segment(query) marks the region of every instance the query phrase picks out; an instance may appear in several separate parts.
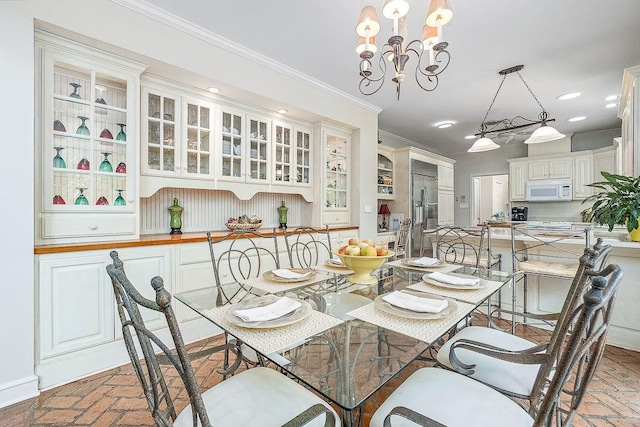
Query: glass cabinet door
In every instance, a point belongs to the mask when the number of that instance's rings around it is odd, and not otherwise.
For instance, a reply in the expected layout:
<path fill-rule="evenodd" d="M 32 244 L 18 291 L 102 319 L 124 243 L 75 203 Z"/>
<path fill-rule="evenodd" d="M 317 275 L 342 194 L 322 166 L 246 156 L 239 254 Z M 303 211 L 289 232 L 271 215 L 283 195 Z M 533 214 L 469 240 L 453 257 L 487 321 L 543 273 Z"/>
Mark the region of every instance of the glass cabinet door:
<path fill-rule="evenodd" d="M 325 181 L 326 191 L 325 208 L 348 208 L 348 146 L 347 139 L 343 137 L 334 135 L 326 135 L 326 160 Z"/>
<path fill-rule="evenodd" d="M 186 136 L 185 141 L 186 165 L 183 164 L 187 175 L 207 176 L 211 174 L 212 149 L 211 140 L 213 107 L 194 101 L 186 103 Z"/>
<path fill-rule="evenodd" d="M 279 184 L 290 183 L 293 181 L 292 173 L 293 155 L 292 128 L 283 124 L 274 122 L 274 133 L 273 137 L 274 153 L 274 181 Z"/>
<path fill-rule="evenodd" d="M 222 177 L 230 177 L 242 179 L 243 139 L 242 135 L 243 129 L 242 123 L 243 115 L 222 111 L 222 124 L 221 128 L 222 142 L 221 146 L 222 148 L 221 157 L 222 165 L 220 173 Z"/>
<path fill-rule="evenodd" d="M 136 166 L 130 163 L 131 150 L 127 147 L 133 142 L 127 140 L 128 107 L 127 102 L 128 83 L 126 79 L 113 77 L 93 69 L 71 65 L 49 57 L 45 64 L 45 72 L 52 71 L 45 79 L 44 102 L 51 106 L 44 111 L 45 129 L 43 137 L 44 145 L 45 171 L 52 171 L 44 176 L 45 209 L 79 210 L 98 206 L 102 209 L 107 206 L 118 209 L 126 209 L 127 178 L 127 169 Z"/>
<path fill-rule="evenodd" d="M 173 174 L 177 173 L 176 167 L 178 160 L 179 152 L 176 146 L 176 120 L 178 120 L 176 106 L 177 96 L 160 94 L 160 92 L 144 90 L 146 116 L 144 121 L 146 132 L 142 131 L 146 137 L 146 162 L 145 169 L 152 171 L 159 171 L 169 174 Z"/>
<path fill-rule="evenodd" d="M 297 185 L 302 185 L 309 186 L 311 183 L 311 153 L 310 132 L 296 129 L 296 161 L 295 165 L 296 171 L 296 181 Z"/>
<path fill-rule="evenodd" d="M 247 182 L 265 182 L 269 181 L 268 164 L 270 158 L 269 147 L 270 134 L 268 121 L 249 117 L 248 122 L 249 143 L 248 146 L 249 150 L 248 157 L 248 171 Z"/>

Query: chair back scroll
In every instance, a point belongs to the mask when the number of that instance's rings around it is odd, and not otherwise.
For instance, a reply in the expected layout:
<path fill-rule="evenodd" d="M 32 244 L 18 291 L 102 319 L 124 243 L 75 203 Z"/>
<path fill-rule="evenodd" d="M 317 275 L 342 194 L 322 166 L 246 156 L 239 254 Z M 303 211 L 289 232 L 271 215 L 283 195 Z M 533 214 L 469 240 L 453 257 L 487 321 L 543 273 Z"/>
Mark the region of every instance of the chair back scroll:
<path fill-rule="evenodd" d="M 549 353 L 550 357 L 541 370 L 544 375 L 537 380 L 529 412 L 536 418 L 534 426 L 569 426 L 584 395 L 587 387 L 604 352 L 616 291 L 623 274 L 618 266 L 613 264 L 598 272 L 591 270 L 585 272 L 591 285 L 585 294 L 582 302 L 569 312 L 566 321 L 558 327 L 562 328 L 561 336 L 568 338 L 555 341 Z"/>
<path fill-rule="evenodd" d="M 169 363 L 175 367 L 188 393 L 193 410 L 194 427 L 198 421 L 204 427 L 211 427 L 205 408 L 174 312 L 171 305 L 171 295 L 164 287 L 163 279 L 157 275 L 150 282 L 156 293 L 156 300 L 152 301 L 141 295 L 131 283 L 124 272 L 123 264 L 115 250 L 109 254 L 114 262 L 106 268 L 112 284 L 125 345 L 150 410 L 157 426 L 171 426 L 176 417 L 175 407 L 162 371 L 160 367 L 160 356 L 156 355 L 154 346 L 160 349 Z M 175 353 L 170 350 L 153 332 L 147 329 L 140 311 L 140 306 L 163 314 L 175 345 Z"/>
<path fill-rule="evenodd" d="M 285 229 L 284 234 L 290 266 L 294 268 L 307 268 L 319 265 L 328 259 L 332 257 L 332 251 L 331 238 L 328 225 L 323 229 L 319 229 L 305 226 L 301 226 L 293 229 Z"/>
<path fill-rule="evenodd" d="M 491 268 L 500 262 L 500 256 L 495 256 L 491 253 L 489 235 L 490 231 L 487 225 L 476 227 L 463 227 L 447 226 L 439 227 L 436 231 L 436 252 L 435 256 L 443 261 L 454 264 L 461 264 L 475 267 Z"/>
<path fill-rule="evenodd" d="M 396 258 L 406 258 L 410 250 L 411 249 L 407 247 L 410 241 L 412 220 L 410 218 L 406 218 L 401 222 L 399 227 L 396 233 L 394 245 L 393 249 Z"/>

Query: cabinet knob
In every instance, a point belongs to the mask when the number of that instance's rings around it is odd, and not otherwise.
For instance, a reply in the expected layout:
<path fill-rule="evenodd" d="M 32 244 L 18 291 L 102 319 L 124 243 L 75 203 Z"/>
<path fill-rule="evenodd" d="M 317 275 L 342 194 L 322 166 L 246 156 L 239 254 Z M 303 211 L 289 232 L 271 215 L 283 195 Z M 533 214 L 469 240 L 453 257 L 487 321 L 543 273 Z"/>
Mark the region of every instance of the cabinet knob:
<path fill-rule="evenodd" d="M 88 227 L 92 230 L 96 230 L 98 228 L 97 225 L 91 225 Z"/>

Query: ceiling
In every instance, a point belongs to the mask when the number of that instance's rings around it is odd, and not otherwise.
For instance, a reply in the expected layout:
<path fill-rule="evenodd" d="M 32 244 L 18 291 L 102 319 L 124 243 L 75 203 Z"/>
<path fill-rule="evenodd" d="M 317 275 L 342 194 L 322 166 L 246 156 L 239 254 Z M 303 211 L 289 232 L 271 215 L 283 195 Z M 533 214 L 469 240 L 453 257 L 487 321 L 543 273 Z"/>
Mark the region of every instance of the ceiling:
<path fill-rule="evenodd" d="M 172 0 L 145 0 L 153 5 L 351 95 L 382 108 L 379 118 L 380 129 L 415 142 L 445 155 L 464 153 L 474 141 L 463 138 L 476 132 L 501 82 L 499 70 L 520 64 L 525 66 L 521 74 L 555 122 L 553 126 L 567 135 L 621 127 L 616 108 L 605 108 L 605 97 L 620 94 L 623 69 L 640 64 L 640 5 L 638 0 L 616 0 L 612 2 L 597 0 L 448 0 L 455 17 L 443 30 L 452 58 L 449 67 L 440 77 L 439 87 L 433 92 L 422 92 L 413 78 L 415 58 L 411 58 L 407 66 L 407 78 L 402 86 L 400 100 L 396 100 L 395 87 L 389 76 L 381 90 L 372 96 L 359 94 L 358 56 L 355 52 L 355 25 L 362 7 L 371 4 L 377 8 L 382 28 L 378 37 L 378 48 L 391 32 L 391 23 L 381 14 L 382 0 L 321 0 L 310 1 L 290 0 L 250 1 L 190 0 L 179 2 Z M 541 110 L 515 73 L 507 77 L 487 120 L 499 120 L 516 116 L 536 118 Z M 430 1 L 410 1 L 408 19 L 408 37 L 411 41 L 419 36 Z M 557 95 L 575 91 L 583 93 L 580 97 L 565 101 L 556 100 Z M 437 129 L 434 124 L 442 121 L 454 121 L 455 125 L 446 129 Z M 575 116 L 586 116 L 585 120 L 577 122 L 566 121 Z M 525 137 L 519 136 L 508 143 L 521 143 Z M 504 145 L 508 137 L 496 141 Z"/>

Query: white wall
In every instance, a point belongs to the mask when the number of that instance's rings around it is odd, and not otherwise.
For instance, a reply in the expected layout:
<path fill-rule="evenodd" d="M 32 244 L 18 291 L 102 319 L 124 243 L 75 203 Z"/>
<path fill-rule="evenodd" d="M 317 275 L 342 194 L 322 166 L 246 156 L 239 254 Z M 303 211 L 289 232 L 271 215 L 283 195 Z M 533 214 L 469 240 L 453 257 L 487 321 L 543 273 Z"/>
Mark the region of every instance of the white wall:
<path fill-rule="evenodd" d="M 1 141 L 3 164 L 0 170 L 2 185 L 2 199 L 5 207 L 2 216 L 2 253 L 4 273 L 2 283 L 2 297 L 0 301 L 0 340 L 2 347 L 0 354 L 0 407 L 37 395 L 37 379 L 34 374 L 34 271 L 33 240 L 34 136 L 34 111 L 33 107 L 34 93 L 34 53 L 32 21 L 30 16 L 19 11 L 22 2 L 0 2 L 0 56 L 2 63 L 0 67 L 0 79 L 3 83 L 0 117 L 2 133 Z"/>
<path fill-rule="evenodd" d="M 376 157 L 377 123 L 377 111 L 364 103 L 359 105 L 304 79 L 284 74 L 282 69 L 257 62 L 251 55 L 241 56 L 234 51 L 212 44 L 208 34 L 184 31 L 179 24 L 170 25 L 131 0 L 126 3 L 140 8 L 139 12 L 107 0 L 31 0 L 27 1 L 0 1 L 0 32 L 3 41 L 0 50 L 3 65 L 0 70 L 4 87 L 0 116 L 3 123 L 2 150 L 5 161 L 0 173 L 4 183 L 2 193 L 6 208 L 3 217 L 4 256 L 8 263 L 0 306 L 1 341 L 4 345 L 0 357 L 0 408 L 38 393 L 34 373 L 34 259 L 33 255 L 34 121 L 34 18 L 67 30 L 81 42 L 94 44 L 98 41 L 123 48 L 118 51 L 124 56 L 131 51 L 254 93 L 258 99 L 268 98 L 283 104 L 298 107 L 329 120 L 342 123 L 360 131 L 353 134 L 353 156 L 359 160 L 353 171 L 352 200 L 359 201 L 352 214 L 353 225 L 360 225 L 360 235 L 374 236 L 376 232 L 376 212 L 364 213 L 364 207 L 376 207 Z"/>

